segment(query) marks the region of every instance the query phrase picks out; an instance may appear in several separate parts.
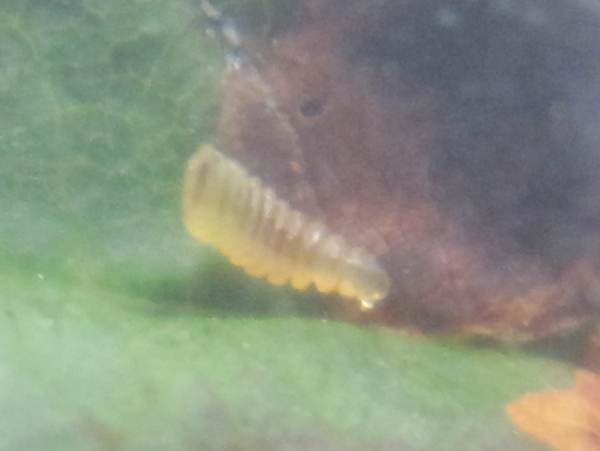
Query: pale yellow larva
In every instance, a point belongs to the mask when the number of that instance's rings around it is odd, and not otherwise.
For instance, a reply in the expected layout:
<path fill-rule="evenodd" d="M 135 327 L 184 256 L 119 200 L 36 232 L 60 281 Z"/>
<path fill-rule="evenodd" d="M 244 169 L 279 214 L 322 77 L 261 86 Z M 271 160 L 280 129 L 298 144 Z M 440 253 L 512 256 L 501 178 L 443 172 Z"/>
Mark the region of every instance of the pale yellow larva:
<path fill-rule="evenodd" d="M 267 279 L 271 284 L 280 285 L 287 283 L 299 290 L 304 290 L 312 284 L 322 293 L 334 293 L 360 301 L 362 309 L 370 309 L 387 295 L 390 287 L 389 277 L 376 261 L 374 257 L 361 248 L 351 246 L 341 237 L 333 233 L 320 222 L 309 218 L 292 208 L 257 178 L 252 176 L 238 163 L 206 144 L 190 159 L 185 175 L 183 194 L 183 220 L 190 234 L 197 239 L 215 247 L 234 264 L 242 268 L 250 275 Z"/>

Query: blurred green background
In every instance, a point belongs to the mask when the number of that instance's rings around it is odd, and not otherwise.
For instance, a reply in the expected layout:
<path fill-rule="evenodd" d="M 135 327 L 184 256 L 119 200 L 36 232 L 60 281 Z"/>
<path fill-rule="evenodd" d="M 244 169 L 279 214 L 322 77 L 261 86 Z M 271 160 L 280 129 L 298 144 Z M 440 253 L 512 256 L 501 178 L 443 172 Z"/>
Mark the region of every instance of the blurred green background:
<path fill-rule="evenodd" d="M 0 0 L 0 451 L 9 450 L 530 450 L 541 449 L 518 433 L 504 415 L 504 405 L 527 391 L 570 384 L 570 370 L 561 364 L 531 353 L 412 338 L 393 331 L 335 322 L 313 294 L 298 295 L 251 280 L 186 235 L 180 221 L 180 178 L 187 157 L 213 133 L 219 106 L 219 79 L 223 64 L 219 46 L 203 35 L 198 2 L 181 0 Z"/>

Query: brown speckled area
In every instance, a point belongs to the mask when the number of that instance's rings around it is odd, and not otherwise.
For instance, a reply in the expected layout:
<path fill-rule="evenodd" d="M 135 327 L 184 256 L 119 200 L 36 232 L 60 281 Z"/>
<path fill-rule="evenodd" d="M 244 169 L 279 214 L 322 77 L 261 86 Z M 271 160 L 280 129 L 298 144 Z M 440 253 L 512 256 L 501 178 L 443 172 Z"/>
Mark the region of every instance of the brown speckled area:
<path fill-rule="evenodd" d="M 600 9 L 579 1 L 494 1 L 454 2 L 438 0 L 369 1 L 299 0 L 297 17 L 282 29 L 252 40 L 247 61 L 223 75 L 224 96 L 219 145 L 261 177 L 294 207 L 321 219 L 353 243 L 375 252 L 393 279 L 393 290 L 386 303 L 364 319 L 400 326 L 415 326 L 427 331 L 464 333 L 514 339 L 530 339 L 572 329 L 594 319 L 600 305 L 600 42 Z"/>

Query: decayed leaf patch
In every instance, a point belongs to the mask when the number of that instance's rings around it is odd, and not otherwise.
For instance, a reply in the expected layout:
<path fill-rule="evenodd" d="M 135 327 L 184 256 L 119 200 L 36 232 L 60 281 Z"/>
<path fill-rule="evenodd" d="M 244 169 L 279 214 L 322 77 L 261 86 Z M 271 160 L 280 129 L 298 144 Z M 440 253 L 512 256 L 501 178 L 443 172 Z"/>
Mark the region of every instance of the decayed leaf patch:
<path fill-rule="evenodd" d="M 575 387 L 567 390 L 550 390 L 527 394 L 518 400 L 508 405 L 507 412 L 510 418 L 521 430 L 558 451 L 596 451 L 600 449 L 600 376 L 591 372 L 580 370 L 575 373 Z"/>

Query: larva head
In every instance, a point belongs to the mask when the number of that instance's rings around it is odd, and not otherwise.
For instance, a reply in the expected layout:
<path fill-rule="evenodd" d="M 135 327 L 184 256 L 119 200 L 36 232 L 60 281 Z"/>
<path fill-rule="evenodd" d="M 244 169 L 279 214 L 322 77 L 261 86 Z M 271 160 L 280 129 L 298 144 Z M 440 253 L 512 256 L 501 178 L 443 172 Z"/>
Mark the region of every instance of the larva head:
<path fill-rule="evenodd" d="M 388 275 L 372 257 L 360 249 L 354 247 L 346 258 L 345 262 L 348 272 L 353 275 L 350 279 L 354 281 L 354 285 L 350 287 L 359 301 L 361 309 L 366 310 L 372 309 L 388 295 L 390 291 L 391 282 Z"/>
<path fill-rule="evenodd" d="M 377 257 L 391 280 L 389 300 L 373 314 L 393 325 L 408 322 L 433 330 L 472 331 L 498 336 L 536 337 L 574 327 L 597 315 L 600 303 L 600 290 L 595 282 L 600 270 L 600 136 L 597 125 L 600 121 L 600 9 L 587 2 L 525 0 L 521 1 L 455 2 L 447 0 L 412 0 L 367 2 L 356 0 L 296 0 L 298 14 L 271 33 L 253 36 L 248 63 L 224 75 L 225 95 L 219 135 L 220 146 L 275 190 L 279 197 L 306 216 L 318 219 L 348 242 Z"/>

